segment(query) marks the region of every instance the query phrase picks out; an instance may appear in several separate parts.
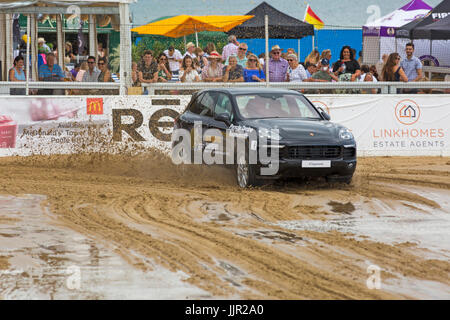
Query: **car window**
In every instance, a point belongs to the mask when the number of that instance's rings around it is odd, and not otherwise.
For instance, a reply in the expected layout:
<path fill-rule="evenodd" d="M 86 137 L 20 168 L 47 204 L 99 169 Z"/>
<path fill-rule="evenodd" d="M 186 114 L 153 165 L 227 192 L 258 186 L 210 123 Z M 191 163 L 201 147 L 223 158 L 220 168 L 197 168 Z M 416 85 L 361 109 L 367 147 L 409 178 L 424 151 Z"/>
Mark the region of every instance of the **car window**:
<path fill-rule="evenodd" d="M 236 97 L 236 99 L 239 111 L 243 117 L 248 118 L 314 118 L 321 119 L 319 114 L 317 112 L 302 96 L 289 94 L 267 93 L 268 94 L 262 93 L 261 94 L 249 95 L 241 95 Z"/>
<path fill-rule="evenodd" d="M 196 114 L 200 114 L 202 110 L 200 102 L 203 97 L 203 94 L 200 94 L 190 106 L 189 109 L 189 111 Z"/>
<path fill-rule="evenodd" d="M 218 96 L 217 102 L 215 108 L 215 113 L 216 115 L 225 113 L 229 115 L 230 117 L 231 122 L 232 120 L 232 115 L 233 117 L 232 108 L 232 104 L 230 99 L 226 94 L 220 93 Z"/>
<path fill-rule="evenodd" d="M 211 117 L 213 116 L 213 112 L 217 98 L 217 93 L 213 92 L 206 92 L 201 100 L 200 105 L 201 111 L 199 114 L 203 116 Z"/>

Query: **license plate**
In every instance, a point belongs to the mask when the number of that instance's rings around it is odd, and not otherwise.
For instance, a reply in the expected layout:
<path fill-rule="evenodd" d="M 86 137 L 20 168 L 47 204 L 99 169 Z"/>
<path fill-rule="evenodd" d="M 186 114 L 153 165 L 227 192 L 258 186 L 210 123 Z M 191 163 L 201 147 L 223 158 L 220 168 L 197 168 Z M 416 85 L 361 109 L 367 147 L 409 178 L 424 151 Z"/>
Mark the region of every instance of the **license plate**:
<path fill-rule="evenodd" d="M 302 160 L 302 168 L 330 168 L 331 166 L 331 162 L 330 160 L 320 161 L 308 161 L 304 160 L 303 162 Z"/>

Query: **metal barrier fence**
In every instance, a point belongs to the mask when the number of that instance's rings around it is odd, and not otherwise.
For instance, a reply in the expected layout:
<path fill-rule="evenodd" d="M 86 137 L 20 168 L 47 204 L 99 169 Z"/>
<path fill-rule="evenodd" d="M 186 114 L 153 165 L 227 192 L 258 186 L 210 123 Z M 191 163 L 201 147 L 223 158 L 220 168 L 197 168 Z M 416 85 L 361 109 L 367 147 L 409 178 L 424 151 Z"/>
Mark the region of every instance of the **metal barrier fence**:
<path fill-rule="evenodd" d="M 393 94 L 399 93 L 398 89 L 415 89 L 425 91 L 424 93 L 431 93 L 430 90 L 435 93 L 450 93 L 450 82 L 425 82 L 411 82 L 407 83 L 399 82 L 336 82 L 332 83 L 318 82 L 310 82 L 294 83 L 290 82 L 270 83 L 207 83 L 203 82 L 193 83 L 165 83 L 143 84 L 134 94 L 139 94 L 146 89 L 149 95 L 160 94 L 175 94 L 170 91 L 176 91 L 176 94 L 192 94 L 192 91 L 196 91 L 209 88 L 242 88 L 259 87 L 278 88 L 282 89 L 303 90 L 308 93 L 320 93 L 333 94 L 370 93 Z M 120 88 L 120 83 L 94 83 L 72 82 L 29 82 L 28 89 L 84 90 L 84 94 L 99 94 L 94 90 L 103 90 L 102 94 L 119 94 L 115 92 Z M 0 93 L 8 95 L 11 88 L 26 88 L 26 82 L 0 82 Z"/>

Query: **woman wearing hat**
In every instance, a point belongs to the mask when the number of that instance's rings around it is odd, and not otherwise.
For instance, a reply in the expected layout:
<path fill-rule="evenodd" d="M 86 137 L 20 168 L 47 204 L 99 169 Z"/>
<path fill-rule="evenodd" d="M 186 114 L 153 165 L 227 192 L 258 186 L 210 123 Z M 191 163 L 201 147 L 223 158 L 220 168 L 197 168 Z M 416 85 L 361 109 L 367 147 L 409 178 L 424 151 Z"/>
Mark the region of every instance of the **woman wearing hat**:
<path fill-rule="evenodd" d="M 220 82 L 222 81 L 223 73 L 223 66 L 221 62 L 220 64 L 221 58 L 217 51 L 212 51 L 208 58 L 208 65 L 203 68 L 201 76 L 203 81 L 206 82 Z"/>

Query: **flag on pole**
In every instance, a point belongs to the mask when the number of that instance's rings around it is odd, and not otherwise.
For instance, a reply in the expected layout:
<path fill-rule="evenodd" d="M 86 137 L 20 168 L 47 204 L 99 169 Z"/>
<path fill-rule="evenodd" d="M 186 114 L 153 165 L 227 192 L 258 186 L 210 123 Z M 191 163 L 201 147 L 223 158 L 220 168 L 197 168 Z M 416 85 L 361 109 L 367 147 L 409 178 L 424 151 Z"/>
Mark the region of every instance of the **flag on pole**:
<path fill-rule="evenodd" d="M 306 22 L 310 24 L 313 24 L 316 29 L 320 29 L 324 26 L 324 22 L 318 17 L 308 4 L 305 13 L 304 22 Z"/>

